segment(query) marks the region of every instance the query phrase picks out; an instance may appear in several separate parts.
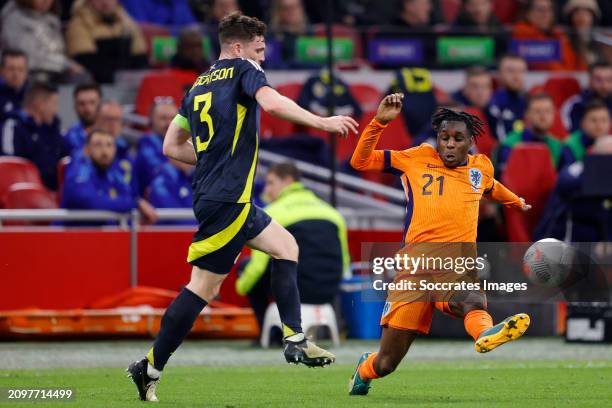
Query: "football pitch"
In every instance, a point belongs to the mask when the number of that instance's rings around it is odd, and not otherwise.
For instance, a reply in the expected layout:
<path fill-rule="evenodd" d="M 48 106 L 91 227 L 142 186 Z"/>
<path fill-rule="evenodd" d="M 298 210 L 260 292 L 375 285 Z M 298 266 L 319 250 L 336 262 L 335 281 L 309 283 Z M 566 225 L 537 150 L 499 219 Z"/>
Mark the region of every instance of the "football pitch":
<path fill-rule="evenodd" d="M 471 342 L 418 339 L 399 369 L 389 377 L 375 381 L 368 397 L 348 397 L 347 392 L 348 379 L 361 352 L 376 349 L 376 342 L 350 341 L 333 350 L 339 359 L 331 368 L 315 369 L 284 364 L 280 350 L 259 350 L 242 341 L 188 341 L 175 354 L 165 371 L 157 394 L 161 401 L 160 406 L 185 407 L 280 407 L 295 406 L 318 407 L 391 407 L 399 406 L 430 407 L 522 406 L 545 407 L 599 407 L 612 405 L 612 347 L 599 345 L 569 345 L 558 339 L 535 339 L 525 338 L 484 355 L 474 353 Z M 138 401 L 135 388 L 125 376 L 124 369 L 130 361 L 140 357 L 147 349 L 150 341 L 102 341 L 98 342 L 22 342 L 0 343 L 0 388 L 72 388 L 76 395 L 71 402 L 0 402 L 0 406 L 35 407 L 47 406 L 90 407 L 136 407 L 146 403 Z"/>

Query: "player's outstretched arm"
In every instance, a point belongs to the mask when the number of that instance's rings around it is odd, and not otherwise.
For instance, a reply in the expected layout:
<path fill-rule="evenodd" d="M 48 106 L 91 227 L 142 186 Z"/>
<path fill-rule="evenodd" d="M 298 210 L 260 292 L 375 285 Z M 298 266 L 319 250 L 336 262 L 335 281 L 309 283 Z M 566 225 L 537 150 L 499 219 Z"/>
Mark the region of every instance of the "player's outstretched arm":
<path fill-rule="evenodd" d="M 386 96 L 380 103 L 375 117 L 367 126 L 362 133 L 359 140 L 350 162 L 352 167 L 358 170 L 384 170 L 384 151 L 374 149 L 384 129 L 390 121 L 394 119 L 401 112 L 402 104 L 403 94 L 396 93 Z"/>
<path fill-rule="evenodd" d="M 190 164 L 195 165 L 197 161 L 194 148 L 191 142 L 191 134 L 173 121 L 170 125 L 164 138 L 163 147 L 163 152 L 166 156 L 179 161 Z"/>
<path fill-rule="evenodd" d="M 526 211 L 530 210 L 532 207 L 531 205 L 527 204 L 523 198 L 519 197 L 498 181 L 494 179 L 493 184 L 491 189 L 487 194 L 490 198 L 499 203 L 507 206 L 515 208 L 519 210 Z"/>
<path fill-rule="evenodd" d="M 345 137 L 347 136 L 349 132 L 358 133 L 358 125 L 355 120 L 347 116 L 320 117 L 304 109 L 290 99 L 282 95 L 272 88 L 268 86 L 263 86 L 256 92 L 255 97 L 260 106 L 267 112 L 273 115 L 292 122 L 298 124 L 314 128 L 333 133 L 338 133 Z"/>

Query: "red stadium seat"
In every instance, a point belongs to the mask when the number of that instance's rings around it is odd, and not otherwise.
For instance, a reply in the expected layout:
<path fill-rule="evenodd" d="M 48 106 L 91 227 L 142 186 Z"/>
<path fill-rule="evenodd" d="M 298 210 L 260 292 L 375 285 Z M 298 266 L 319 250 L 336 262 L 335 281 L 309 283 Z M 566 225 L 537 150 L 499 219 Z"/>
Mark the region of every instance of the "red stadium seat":
<path fill-rule="evenodd" d="M 460 11 L 461 7 L 461 0 L 442 0 L 441 3 L 442 10 L 446 23 L 453 23 L 457 17 Z"/>
<path fill-rule="evenodd" d="M 488 124 L 485 114 L 479 108 L 471 107 L 465 107 L 464 111 L 474 115 L 478 117 L 483 121 L 484 125 L 484 134 L 480 136 L 477 140 L 476 146 L 479 153 L 485 154 L 486 156 L 491 157 L 491 153 L 497 144 L 497 140 L 493 136 Z"/>
<path fill-rule="evenodd" d="M 551 95 L 557 108 L 560 109 L 565 102 L 571 97 L 579 93 L 581 89 L 578 81 L 575 77 L 569 76 L 562 77 L 552 77 L 547 79 L 543 86 L 543 91 Z"/>
<path fill-rule="evenodd" d="M 5 194 L 4 199 L 7 209 L 53 209 L 58 207 L 55 194 L 49 191 L 43 186 L 36 183 L 20 182 L 12 185 Z"/>
<path fill-rule="evenodd" d="M 39 171 L 33 163 L 26 159 L 19 157 L 6 156 L 0 158 L 0 209 L 4 203 L 3 198 L 13 184 L 23 182 L 33 183 L 42 186 L 42 182 Z"/>
<path fill-rule="evenodd" d="M 519 10 L 519 3 L 515 0 L 493 0 L 493 10 L 500 23 L 504 24 L 513 23 L 517 21 Z"/>
<path fill-rule="evenodd" d="M 262 110 L 261 113 L 260 132 L 260 136 L 265 139 L 275 137 L 284 137 L 296 133 L 296 128 L 292 123 L 286 120 L 275 117 Z M 302 83 L 290 83 L 274 87 L 278 92 L 296 102 L 302 88 Z"/>
<path fill-rule="evenodd" d="M 356 83 L 349 86 L 351 93 L 356 100 L 360 105 L 364 112 L 375 111 L 381 99 L 381 92 L 376 88 L 368 84 Z"/>
<path fill-rule="evenodd" d="M 444 104 L 449 102 L 450 98 L 448 94 L 441 88 L 434 85 L 433 85 L 432 89 L 436 100 L 439 104 Z"/>
<path fill-rule="evenodd" d="M 150 73 L 143 78 L 139 88 L 135 102 L 135 113 L 148 117 L 150 108 L 156 97 L 172 97 L 177 105 L 180 103 L 186 91 L 193 83 L 197 77 L 196 73 L 190 71 L 172 70 L 166 70 L 158 72 Z"/>
<path fill-rule="evenodd" d="M 557 176 L 547 147 L 541 144 L 524 143 L 517 146 L 512 150 L 501 180 L 504 185 L 521 197 L 525 199 L 527 203 L 532 205 L 532 209 L 525 213 L 509 208 L 504 209 L 508 231 L 508 239 L 513 242 L 527 242 L 531 240 L 532 233 L 544 209 L 551 191 L 554 188 Z"/>

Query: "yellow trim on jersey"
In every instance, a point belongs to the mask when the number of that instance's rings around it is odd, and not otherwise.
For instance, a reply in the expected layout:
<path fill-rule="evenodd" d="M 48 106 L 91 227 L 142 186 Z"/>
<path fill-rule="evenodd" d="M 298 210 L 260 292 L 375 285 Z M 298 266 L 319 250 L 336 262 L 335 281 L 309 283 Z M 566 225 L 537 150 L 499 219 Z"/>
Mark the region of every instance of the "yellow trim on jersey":
<path fill-rule="evenodd" d="M 237 121 L 235 131 L 232 148 L 231 155 L 233 155 L 240 134 L 244 119 L 246 115 L 247 109 L 246 107 L 240 104 L 237 104 Z"/>
<path fill-rule="evenodd" d="M 188 119 L 183 116 L 177 113 L 173 120 L 173 124 L 174 123 L 184 130 L 190 133 L 191 133 L 191 130 L 190 125 Z"/>
<path fill-rule="evenodd" d="M 251 203 L 247 203 L 244 207 L 236 219 L 224 229 L 213 235 L 203 240 L 192 243 L 189 248 L 187 262 L 190 262 L 217 250 L 228 244 L 237 234 L 245 223 L 251 207 Z"/>
<path fill-rule="evenodd" d="M 254 154 L 252 163 L 246 183 L 245 188 L 242 194 L 236 203 L 246 203 L 250 202 L 253 182 L 254 177 L 255 173 L 258 155 L 258 151 L 259 139 L 258 134 L 256 134 L 256 148 Z"/>

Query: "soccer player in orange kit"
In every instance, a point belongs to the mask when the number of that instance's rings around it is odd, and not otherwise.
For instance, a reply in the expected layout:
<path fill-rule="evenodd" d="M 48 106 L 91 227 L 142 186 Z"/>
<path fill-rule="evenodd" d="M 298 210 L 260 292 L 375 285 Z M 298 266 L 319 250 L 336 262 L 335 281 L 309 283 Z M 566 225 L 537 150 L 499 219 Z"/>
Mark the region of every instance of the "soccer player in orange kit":
<path fill-rule="evenodd" d="M 432 116 L 432 124 L 437 133 L 437 148 L 425 143 L 420 146 L 401 151 L 375 150 L 376 145 L 385 128 L 401 111 L 403 94 L 390 94 L 381 101 L 376 116 L 364 130 L 351 160 L 351 165 L 357 170 L 380 170 L 400 175 L 407 199 L 404 248 L 425 243 L 475 243 L 476 239 L 480 198 L 484 195 L 502 204 L 524 211 L 532 207 L 493 178 L 494 170 L 490 159 L 482 154 L 470 155 L 468 151 L 482 132 L 482 121 L 468 113 L 441 108 Z M 465 329 L 475 339 L 475 350 L 484 353 L 522 336 L 531 322 L 529 316 L 522 313 L 510 316 L 495 326 L 486 310 L 486 296 L 482 290 L 449 292 L 444 297 L 435 301 L 398 301 L 389 294 L 381 319 L 382 333 L 379 352 L 362 355 L 349 383 L 349 395 L 367 395 L 371 380 L 388 375 L 397 368 L 417 334 L 428 334 L 434 308 L 452 316 L 464 319 Z"/>

